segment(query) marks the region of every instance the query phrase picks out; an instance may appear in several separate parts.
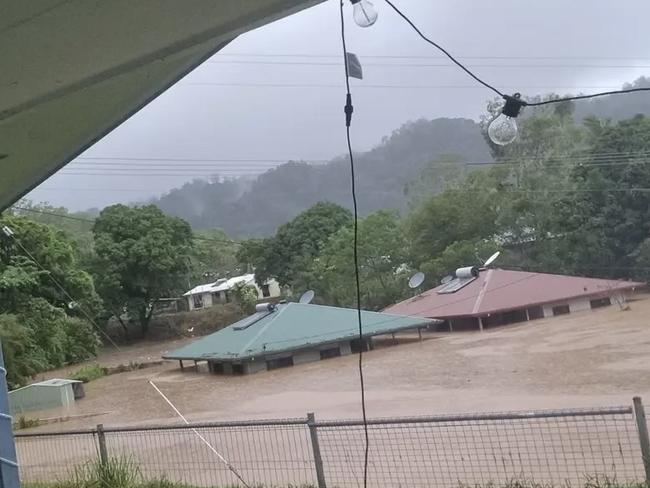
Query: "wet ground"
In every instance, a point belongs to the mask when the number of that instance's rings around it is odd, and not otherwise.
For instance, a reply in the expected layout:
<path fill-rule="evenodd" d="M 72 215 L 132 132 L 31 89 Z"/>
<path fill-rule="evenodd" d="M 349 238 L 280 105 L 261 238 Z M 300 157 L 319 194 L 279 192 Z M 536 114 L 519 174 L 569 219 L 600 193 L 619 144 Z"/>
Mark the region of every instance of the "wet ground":
<path fill-rule="evenodd" d="M 621 311 L 618 306 L 476 332 L 448 333 L 427 333 L 421 343 L 409 334 L 398 335 L 398 345 L 386 345 L 363 355 L 369 417 L 403 416 L 455 412 L 472 412 L 592 406 L 629 405 L 633 395 L 644 396 L 650 404 L 650 297 L 631 302 L 631 311 Z M 307 412 L 315 412 L 317 418 L 356 418 L 360 417 L 358 357 L 354 355 L 241 377 L 228 377 L 178 370 L 178 362 L 168 362 L 151 368 L 109 376 L 86 384 L 86 397 L 66 412 L 51 411 L 39 416 L 75 415 L 86 416 L 42 427 L 38 430 L 66 430 L 93 426 L 99 423 L 110 426 L 178 422 L 171 409 L 148 383 L 152 379 L 188 419 L 198 421 L 267 418 L 304 417 Z M 98 360 L 103 365 L 156 360 L 163 351 L 180 347 L 186 340 L 130 347 L 102 355 Z M 47 376 L 62 376 L 65 372 L 53 372 Z"/>

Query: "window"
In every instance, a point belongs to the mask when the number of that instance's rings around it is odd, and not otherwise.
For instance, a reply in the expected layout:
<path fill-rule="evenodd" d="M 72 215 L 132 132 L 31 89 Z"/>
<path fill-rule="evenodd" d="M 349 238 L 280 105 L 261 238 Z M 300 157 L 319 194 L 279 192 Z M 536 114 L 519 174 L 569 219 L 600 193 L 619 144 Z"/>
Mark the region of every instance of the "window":
<path fill-rule="evenodd" d="M 532 307 L 528 309 L 528 312 L 529 320 L 533 320 L 543 318 L 544 316 L 543 308 L 540 306 L 536 306 L 538 307 Z"/>
<path fill-rule="evenodd" d="M 291 366 L 293 366 L 293 357 L 292 356 L 288 357 L 267 360 L 266 362 L 268 370 L 271 370 Z"/>
<path fill-rule="evenodd" d="M 568 304 L 564 305 L 562 305 L 554 306 L 552 309 L 554 317 L 555 316 L 559 315 L 568 314 L 570 313 L 570 309 Z"/>
<path fill-rule="evenodd" d="M 611 305 L 611 302 L 610 297 L 603 297 L 605 298 L 595 299 L 591 300 L 590 303 L 592 309 L 603 307 Z"/>
<path fill-rule="evenodd" d="M 265 298 L 270 297 L 270 288 L 268 284 L 261 285 L 262 295 Z"/>
<path fill-rule="evenodd" d="M 192 296 L 193 300 L 193 306 L 195 309 L 199 308 L 203 308 L 203 297 L 201 294 L 197 294 Z"/>
<path fill-rule="evenodd" d="M 320 359 L 322 360 L 341 356 L 341 352 L 339 347 L 333 347 L 335 348 L 331 348 L 320 350 Z"/>

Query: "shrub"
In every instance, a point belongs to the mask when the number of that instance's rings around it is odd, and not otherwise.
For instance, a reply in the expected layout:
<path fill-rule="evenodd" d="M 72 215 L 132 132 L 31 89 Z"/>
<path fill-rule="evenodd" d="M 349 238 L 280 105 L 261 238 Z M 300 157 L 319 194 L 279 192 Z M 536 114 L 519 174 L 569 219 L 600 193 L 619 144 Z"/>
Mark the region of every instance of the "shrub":
<path fill-rule="evenodd" d="M 85 366 L 76 372 L 71 375 L 71 379 L 81 381 L 85 383 L 92 381 L 105 376 L 107 372 L 106 368 L 103 367 L 98 364 L 93 364 L 91 365 Z"/>

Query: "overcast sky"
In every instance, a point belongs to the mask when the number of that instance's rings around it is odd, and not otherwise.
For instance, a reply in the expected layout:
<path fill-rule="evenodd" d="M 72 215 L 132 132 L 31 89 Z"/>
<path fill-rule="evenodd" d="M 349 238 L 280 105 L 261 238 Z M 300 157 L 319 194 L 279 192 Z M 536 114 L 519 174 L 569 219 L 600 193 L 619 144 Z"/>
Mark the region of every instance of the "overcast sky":
<path fill-rule="evenodd" d="M 338 8 L 337 0 L 330 1 L 245 34 L 92 147 L 84 155 L 31 193 L 28 198 L 66 206 L 75 210 L 146 199 L 199 176 L 218 173 L 230 175 L 255 173 L 282 160 L 326 160 L 345 152 L 343 107 L 344 99 Z M 650 3 L 645 0 L 548 0 L 526 3 L 519 0 L 394 0 L 424 32 L 459 57 L 477 73 L 505 92 L 521 91 L 525 95 L 603 91 L 650 73 Z M 353 23 L 350 5 L 346 5 L 348 50 L 358 55 L 364 67 L 364 80 L 353 82 L 354 105 L 353 140 L 354 150 L 368 150 L 404 122 L 418 118 L 463 117 L 478 119 L 492 93 L 477 85 L 425 43 L 381 0 L 375 1 L 380 17 L 374 26 L 363 30 Z M 129 175 L 96 177 L 70 174 L 93 163 L 91 157 L 124 159 L 109 161 L 136 165 Z M 233 162 L 193 161 L 178 164 L 170 177 L 169 163 L 154 158 L 229 160 Z M 236 162 L 243 159 L 267 160 L 263 162 Z"/>

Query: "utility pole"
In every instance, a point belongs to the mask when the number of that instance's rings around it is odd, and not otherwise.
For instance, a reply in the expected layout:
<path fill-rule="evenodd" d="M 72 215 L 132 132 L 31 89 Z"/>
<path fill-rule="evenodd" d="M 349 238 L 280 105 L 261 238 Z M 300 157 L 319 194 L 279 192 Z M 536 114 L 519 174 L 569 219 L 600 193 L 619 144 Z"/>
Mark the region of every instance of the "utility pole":
<path fill-rule="evenodd" d="M 1 342 L 0 344 L 0 488 L 19 488 L 20 485 L 17 458 L 12 428 L 12 418 L 9 411 L 8 390 L 6 379 L 6 373 Z"/>

